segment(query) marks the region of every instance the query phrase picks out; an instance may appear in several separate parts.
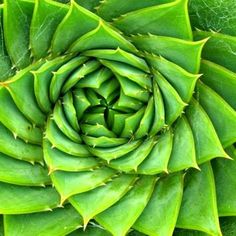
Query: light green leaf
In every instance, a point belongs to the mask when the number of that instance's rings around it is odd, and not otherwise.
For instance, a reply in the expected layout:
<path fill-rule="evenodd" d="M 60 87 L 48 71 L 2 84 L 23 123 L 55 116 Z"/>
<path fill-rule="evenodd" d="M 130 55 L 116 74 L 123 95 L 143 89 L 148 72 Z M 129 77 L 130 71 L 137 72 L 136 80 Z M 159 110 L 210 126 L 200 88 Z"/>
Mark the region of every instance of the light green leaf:
<path fill-rule="evenodd" d="M 217 201 L 217 205 L 220 217 L 221 216 L 235 216 L 236 214 L 236 203 L 235 199 L 236 193 L 236 180 L 235 176 L 236 170 L 236 150 L 234 146 L 230 146 L 230 147 L 226 149 L 227 152 L 233 160 L 220 160 L 218 159 L 214 160 L 213 164 L 213 168 L 215 179 L 216 185 Z"/>
<path fill-rule="evenodd" d="M 123 145 L 117 146 L 119 147 L 105 148 L 88 148 L 89 151 L 94 155 L 101 158 L 102 159 L 107 161 L 108 162 L 109 162 L 114 159 L 118 158 L 134 150 L 142 143 L 141 140 L 136 140 L 127 143 Z"/>
<path fill-rule="evenodd" d="M 236 142 L 236 111 L 223 99 L 215 92 L 210 88 L 202 83 L 198 83 L 196 90 L 197 95 L 196 95 L 199 100 L 200 103 L 207 113 L 211 120 L 215 128 L 219 138 L 223 146 L 226 147 Z"/>
<path fill-rule="evenodd" d="M 139 50 L 161 56 L 171 61 L 191 73 L 198 73 L 200 65 L 201 54 L 202 48 L 206 41 L 204 40 L 193 42 L 188 41 L 170 37 L 159 36 L 155 35 L 135 35 L 131 37 L 131 40 L 134 44 Z M 188 60 L 185 59 L 188 58 Z"/>
<path fill-rule="evenodd" d="M 182 116 L 182 117 L 178 119 L 173 132 L 174 135 L 173 140 L 173 145 L 170 159 L 168 167 L 168 171 L 173 172 L 182 170 L 193 167 L 198 169 L 199 168 L 196 161 L 195 146 L 194 139 L 191 128 L 185 116 Z"/>
<path fill-rule="evenodd" d="M 34 124 L 41 126 L 43 126 L 45 122 L 45 115 L 40 109 L 37 103 L 33 88 L 34 86 L 34 80 L 33 75 L 30 71 L 38 69 L 41 65 L 42 65 L 43 61 L 41 61 L 28 67 L 21 71 L 9 80 L 6 81 L 1 84 L 0 84 L 8 89 L 14 101 L 14 102 L 18 108 L 24 115 L 27 118 Z"/>
<path fill-rule="evenodd" d="M 201 80 L 202 81 L 216 92 L 227 102 L 236 110 L 236 101 L 235 97 L 236 85 L 236 74 L 229 70 L 223 67 L 212 62 L 206 60 L 202 60 L 201 65 L 201 73 L 203 73 L 203 77 L 202 75 Z"/>
<path fill-rule="evenodd" d="M 65 52 L 74 41 L 78 38 L 95 28 L 96 28 L 99 22 L 99 17 L 92 13 L 86 9 L 80 6 L 72 0 L 70 8 L 67 14 L 61 22 L 57 28 L 52 40 L 52 47 L 51 49 L 53 54 L 56 55 Z M 64 33 L 67 32 L 67 34 Z"/>
<path fill-rule="evenodd" d="M 154 175 L 163 172 L 168 172 L 167 167 L 169 160 L 172 148 L 173 136 L 172 132 L 170 130 L 163 133 L 158 138 L 155 145 L 152 150 L 151 152 L 142 163 L 138 166 L 137 173 L 144 174 Z"/>
<path fill-rule="evenodd" d="M 97 221 L 115 236 L 124 236 L 134 223 L 140 215 L 146 206 L 152 194 L 156 181 L 156 177 L 148 176 L 142 176 L 136 183 L 132 189 L 119 201 L 114 205 L 108 209 L 101 213 L 95 217 L 96 221 Z M 119 222 L 119 224 L 116 223 Z"/>
<path fill-rule="evenodd" d="M 27 236 L 38 235 L 36 236 L 61 235 L 65 235 L 69 233 L 82 226 L 82 218 L 73 207 L 68 205 L 64 207 L 66 208 L 60 209 L 58 208 L 50 212 L 37 213 L 20 215 L 6 215 L 4 218 L 5 232 L 5 236 L 17 236 L 22 235 Z"/>
<path fill-rule="evenodd" d="M 109 166 L 115 169 L 117 169 L 125 172 L 132 171 L 132 170 L 136 171 L 138 167 L 147 157 L 152 150 L 152 149 L 155 144 L 155 138 L 152 138 L 144 140 L 142 144 L 134 150 L 123 156 L 115 160 L 112 160 L 109 164 Z"/>
<path fill-rule="evenodd" d="M 46 137 L 52 144 L 52 148 L 55 147 L 59 149 L 61 151 L 68 153 L 68 154 L 77 156 L 81 157 L 85 157 L 90 156 L 90 154 L 86 147 L 86 145 L 78 143 L 72 141 L 62 133 L 55 123 L 54 121 L 49 119 L 47 124 L 46 133 Z"/>
<path fill-rule="evenodd" d="M 45 161 L 48 166 L 49 170 L 49 174 L 56 170 L 69 171 L 78 171 L 91 170 L 95 168 L 100 165 L 98 160 L 93 157 L 79 158 L 81 157 L 71 155 L 67 153 L 61 151 L 55 148 L 51 148 L 52 144 L 46 140 L 45 139 L 43 143 L 44 159 Z"/>
<path fill-rule="evenodd" d="M 192 130 L 195 144 L 197 163 L 200 164 L 217 157 L 220 157 L 227 158 L 228 156 L 225 152 L 221 144 L 216 132 L 210 119 L 199 103 L 194 99 L 193 98 L 190 104 L 186 110 L 186 114 L 187 118 Z"/>
<path fill-rule="evenodd" d="M 133 228 L 148 235 L 159 235 L 172 236 L 175 226 L 177 219 L 182 198 L 183 190 L 183 174 L 175 174 L 177 175 L 172 175 L 159 179 L 156 185 L 151 198 L 149 202 L 144 210 L 134 225 Z"/>
<path fill-rule="evenodd" d="M 77 68 L 85 62 L 88 58 L 81 56 L 79 56 L 72 59 L 66 63 L 61 66 L 57 71 L 53 73 L 53 76 L 50 85 L 50 100 L 54 103 L 56 102 L 59 97 L 64 83 L 70 74 Z"/>
<path fill-rule="evenodd" d="M 188 0 L 178 0 L 173 2 L 165 4 L 149 7 L 128 13 L 115 19 L 113 23 L 115 27 L 119 28 L 123 32 L 127 34 L 136 34 L 140 33 L 143 34 L 150 33 L 163 36 L 169 36 L 188 40 L 192 40 L 192 34 L 187 9 Z"/>
<path fill-rule="evenodd" d="M 127 175 L 123 174 L 113 179 L 104 186 L 99 187 L 91 191 L 79 194 L 74 196 L 69 199 L 70 203 L 78 210 L 83 217 L 85 226 L 87 225 L 88 221 L 101 212 L 107 209 L 122 198 L 132 187 L 136 180 L 135 175 Z"/>
<path fill-rule="evenodd" d="M 18 138 L 12 133 L 4 126 L 0 123 L 0 132 L 1 136 L 0 141 L 0 148 L 1 152 L 17 159 L 27 161 L 32 163 L 37 162 L 42 163 L 43 161 L 43 152 L 41 147 L 37 145 L 29 144 L 25 143 L 23 140 Z"/>
<path fill-rule="evenodd" d="M 78 4 L 87 9 L 91 11 L 95 11 L 95 7 L 99 5 L 100 0 L 75 0 Z"/>
<path fill-rule="evenodd" d="M 62 101 L 63 108 L 66 118 L 73 129 L 78 132 L 80 130 L 77 118 L 76 110 L 74 104 L 74 98 L 72 92 L 69 91 L 63 96 Z"/>
<path fill-rule="evenodd" d="M 167 125 L 170 125 L 180 116 L 184 109 L 187 104 L 183 102 L 183 101 L 177 92 L 171 85 L 159 72 L 155 71 L 154 78 L 156 82 L 159 86 L 162 93 L 163 99 L 163 101 L 165 105 L 165 114 L 166 116 L 165 121 Z"/>
<path fill-rule="evenodd" d="M 12 99 L 12 98 L 9 93 L 5 88 L 0 88 L 0 120 L 4 126 L 8 128 L 14 135 L 18 136 L 22 139 L 31 143 L 38 144 L 40 145 L 42 141 L 42 131 L 39 127 L 34 127 L 19 110 Z M 9 119 L 9 117 L 11 117 L 14 119 Z"/>
<path fill-rule="evenodd" d="M 87 56 L 94 57 L 111 61 L 117 61 L 125 63 L 142 70 L 145 72 L 149 72 L 149 69 L 147 64 L 144 59 L 140 58 L 135 55 L 123 50 L 118 47 L 116 50 L 109 49 L 105 49 L 89 50 L 82 53 L 83 55 Z"/>
<path fill-rule="evenodd" d="M 109 168 L 105 167 L 101 167 L 101 168 L 94 170 L 87 171 L 81 172 L 72 172 L 56 171 L 51 174 L 51 177 L 56 188 L 60 194 L 61 198 L 61 204 L 68 198 L 76 194 L 88 191 L 93 189 L 104 184 L 105 183 L 114 175 L 115 175 L 115 171 Z"/>
<path fill-rule="evenodd" d="M 48 113 L 51 111 L 51 107 L 52 105 L 49 98 L 49 89 L 53 74 L 52 72 L 56 71 L 58 69 L 72 57 L 69 56 L 61 56 L 63 57 L 58 57 L 52 60 L 46 61 L 40 68 L 35 71 L 30 71 L 33 73 L 34 77 L 34 91 L 38 104 L 42 111 L 46 112 L 44 113 Z"/>
<path fill-rule="evenodd" d="M 120 48 L 126 51 L 131 52 L 136 52 L 137 50 L 133 45 L 116 31 L 110 27 L 106 23 L 101 20 L 100 21 L 98 27 L 95 29 L 82 36 L 72 44 L 68 51 L 74 53 L 82 52 L 87 50 L 94 49 L 113 49 Z"/>
<path fill-rule="evenodd" d="M 211 235 L 220 236 L 222 235 L 220 229 L 217 208 L 215 188 L 214 178 L 212 169 L 210 163 L 206 163 L 200 166 L 201 171 L 196 170 L 192 170 L 186 175 L 185 186 L 186 186 L 184 190 L 183 199 L 180 210 L 177 223 L 177 227 L 188 229 L 200 230 Z"/>
<path fill-rule="evenodd" d="M 199 75 L 190 74 L 185 70 L 173 63 L 169 61 L 162 57 L 150 57 L 150 60 L 148 57 L 148 62 L 159 72 L 160 72 L 173 87 L 178 93 L 183 101 L 185 102 L 189 102 L 193 94 L 194 89 L 198 78 L 199 78 Z"/>
<path fill-rule="evenodd" d="M 171 2 L 174 0 L 155 0 L 135 1 L 137 0 L 122 1 L 122 2 L 118 0 L 108 0 L 103 2 L 102 2 L 96 7 L 98 15 L 105 19 L 109 21 L 116 17 L 120 17 L 119 16 L 129 12 L 144 8 L 161 4 Z M 115 9 L 115 11 L 111 11 L 111 9 Z"/>
<path fill-rule="evenodd" d="M 38 164 L 33 165 L 29 163 L 22 161 L 17 160 L 4 154 L 0 153 L 0 181 L 4 182 L 18 185 L 31 186 L 45 186 L 43 185 L 48 184 L 51 182 L 49 177 L 47 174 L 47 170 L 40 165 Z"/>
<path fill-rule="evenodd" d="M 53 119 L 55 122 L 55 123 L 57 126 L 61 131 L 65 135 L 70 139 L 75 142 L 81 143 L 82 141 L 80 136 L 71 126 L 67 120 L 64 113 L 63 108 L 60 101 L 58 101 L 55 106 L 54 108 L 53 115 Z"/>
<path fill-rule="evenodd" d="M 0 214 L 23 214 L 44 211 L 50 211 L 54 208 L 59 205 L 59 195 L 54 188 L 50 187 L 33 187 L 19 186 L 11 184 L 0 182 L 0 189 L 1 187 L 0 195 Z"/>

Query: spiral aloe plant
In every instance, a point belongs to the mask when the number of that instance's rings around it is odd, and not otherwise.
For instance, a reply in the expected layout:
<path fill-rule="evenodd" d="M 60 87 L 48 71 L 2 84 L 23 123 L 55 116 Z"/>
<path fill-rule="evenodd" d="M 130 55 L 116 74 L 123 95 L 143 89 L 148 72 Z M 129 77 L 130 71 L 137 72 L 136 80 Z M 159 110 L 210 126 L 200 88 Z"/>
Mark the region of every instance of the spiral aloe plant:
<path fill-rule="evenodd" d="M 49 0 L 5 0 L 0 8 L 1 25 L 0 64 L 0 184 L 0 230 L 7 236 L 42 236 L 85 235 L 105 236 L 144 235 L 163 236 L 196 234 L 222 236 L 219 216 L 236 216 L 236 163 L 229 159 L 236 159 L 236 150 L 234 144 L 236 140 L 236 37 L 203 29 L 192 32 L 189 16 L 187 0 L 125 0 L 78 0 L 65 3 Z"/>

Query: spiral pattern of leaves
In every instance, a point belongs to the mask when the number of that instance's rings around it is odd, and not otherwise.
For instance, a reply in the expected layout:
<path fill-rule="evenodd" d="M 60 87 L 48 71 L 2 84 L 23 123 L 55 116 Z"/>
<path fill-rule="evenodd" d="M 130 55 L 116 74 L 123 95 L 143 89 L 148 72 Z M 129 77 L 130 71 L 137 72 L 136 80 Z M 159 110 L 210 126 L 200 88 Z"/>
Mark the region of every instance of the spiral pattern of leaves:
<path fill-rule="evenodd" d="M 117 0 L 71 2 L 67 4 L 49 0 L 5 0 L 0 9 L 1 22 L 0 69 L 0 212 L 3 216 L 5 236 L 48 236 L 71 235 L 80 227 L 86 231 L 78 234 L 123 236 L 135 230 L 147 235 L 171 236 L 176 228 L 196 230 L 215 236 L 222 235 L 219 223 L 219 216 L 236 215 L 236 203 L 232 188 L 226 182 L 236 182 L 230 174 L 235 172 L 236 166 L 230 159 L 236 158 L 236 151 L 233 145 L 236 140 L 236 55 L 231 53 L 236 46 L 236 38 L 219 33 L 198 30 L 193 33 L 190 24 L 187 0 L 155 0 L 143 1 L 127 0 L 123 3 Z"/>

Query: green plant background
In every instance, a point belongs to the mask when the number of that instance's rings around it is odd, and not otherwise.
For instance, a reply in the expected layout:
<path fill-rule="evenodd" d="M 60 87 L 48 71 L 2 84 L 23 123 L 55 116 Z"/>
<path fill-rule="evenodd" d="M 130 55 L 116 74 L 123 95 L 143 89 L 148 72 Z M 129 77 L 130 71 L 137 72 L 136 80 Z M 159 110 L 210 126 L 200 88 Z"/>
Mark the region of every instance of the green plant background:
<path fill-rule="evenodd" d="M 212 66 L 206 59 L 225 67 L 234 72 L 236 72 L 235 62 L 231 59 L 235 59 L 236 46 L 234 42 L 235 38 L 226 35 L 235 36 L 236 30 L 235 16 L 236 10 L 236 6 L 235 1 L 211 1 L 189 0 L 189 11 L 195 40 L 201 40 L 210 37 L 210 38 L 203 50 L 202 56 L 204 60 L 203 60 L 200 72 L 204 74 L 201 80 L 206 84 L 211 83 L 211 73 L 212 71 L 207 68 Z M 224 236 L 233 236 L 236 234 L 235 217 L 230 217 L 222 211 L 220 216 L 228 216 L 220 218 L 221 229 Z M 71 233 L 70 235 L 98 235 L 105 236 L 111 234 L 101 229 L 90 224 L 84 233 L 81 228 L 76 232 Z M 226 169 L 230 169 L 233 171 L 235 169 L 232 164 L 221 160 L 212 161 L 216 176 L 223 176 L 222 173 Z M 30 55 L 24 54 L 27 44 L 22 43 L 21 47 L 16 50 L 23 51 L 23 60 L 17 61 L 19 68 L 24 68 L 26 63 L 30 63 Z M 213 83 L 214 89 L 226 99 L 235 110 L 234 94 L 232 98 L 223 92 L 217 83 Z M 78 0 L 77 2 L 82 6 L 94 12 L 94 7 L 98 5 L 99 1 Z M 176 229 L 173 235 L 197 235 L 201 236 L 206 234 L 195 231 L 180 229 Z M 229 146 L 227 143 L 229 138 L 225 132 L 218 129 L 217 131 L 224 146 L 224 147 Z M 2 63 L 10 63 L 3 47 L 1 47 Z M 222 185 L 218 177 L 218 186 L 225 188 L 228 192 L 234 185 L 234 181 L 229 187 Z M 19 30 L 19 38 L 13 39 L 22 42 L 20 37 L 24 38 L 29 36 L 22 34 L 24 31 Z M 233 179 L 235 175 L 225 177 L 224 181 L 228 183 Z M 14 219 L 17 221 L 17 217 L 9 217 L 10 221 L 9 225 L 14 225 Z M 15 69 L 13 67 L 12 70 L 7 72 L 7 76 L 11 75 L 15 73 Z M 220 201 L 219 206 L 224 210 L 225 208 L 224 201 Z M 143 234 L 133 231 L 128 234 L 131 235 L 143 235 Z M 210 118 L 214 121 L 213 123 L 222 127 L 212 116 Z M 0 218 L 0 232 L 3 231 L 2 220 Z M 226 126 L 226 128 L 235 126 L 233 120 L 230 127 L 230 122 Z M 226 87 L 232 95 L 234 93 L 230 87 Z M 235 139 L 234 131 L 228 133 Z M 232 150 L 228 147 L 227 152 L 232 155 Z M 197 90 L 204 91 L 202 87 L 198 86 Z M 23 24 L 22 26 L 26 31 L 28 26 Z M 221 189 L 216 193 L 221 197 Z M 213 49 L 217 51 L 217 53 L 210 53 Z M 39 216 L 38 220 L 43 218 L 43 214 Z M 225 200 L 225 195 L 223 194 L 221 198 Z M 3 35 L 2 28 L 1 29 L 1 37 Z M 230 120 L 228 116 L 224 120 Z M 177 227 L 183 227 L 177 223 Z M 59 1 L 64 3 L 69 1 Z M 232 145 L 231 149 L 236 149 Z M 166 3 L 171 1 L 162 1 Z M 232 201 L 232 195 L 229 199 Z M 72 210 L 66 208 L 69 212 Z M 57 214 L 57 210 L 53 213 Z M 124 30 L 130 30 L 125 28 L 124 28 Z M 207 101 L 205 105 L 207 108 Z M 15 53 L 13 49 L 12 53 Z M 1 41 L 3 42 L 3 37 Z"/>

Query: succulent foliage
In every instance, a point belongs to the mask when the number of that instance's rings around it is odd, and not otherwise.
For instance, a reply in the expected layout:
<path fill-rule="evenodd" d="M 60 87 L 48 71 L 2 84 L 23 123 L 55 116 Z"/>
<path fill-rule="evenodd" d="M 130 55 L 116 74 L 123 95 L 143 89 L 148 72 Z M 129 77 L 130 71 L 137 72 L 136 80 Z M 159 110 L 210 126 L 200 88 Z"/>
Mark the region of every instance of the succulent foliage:
<path fill-rule="evenodd" d="M 195 235 L 230 236 L 235 234 L 236 198 L 236 148 L 234 144 L 236 140 L 236 53 L 235 23 L 230 26 L 223 23 L 207 25 L 204 20 L 217 18 L 201 9 L 201 1 L 173 0 L 103 0 L 54 1 L 50 0 L 5 0 L 0 6 L 0 146 L 0 235 L 13 236 L 36 236 L 85 235 L 108 236 L 141 235 L 165 236 Z"/>

